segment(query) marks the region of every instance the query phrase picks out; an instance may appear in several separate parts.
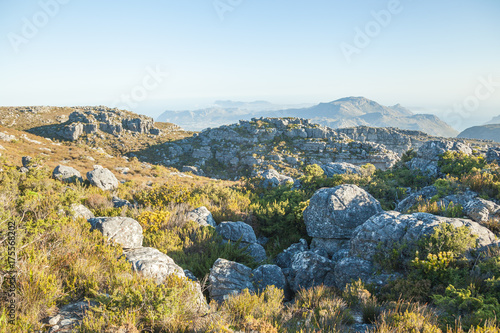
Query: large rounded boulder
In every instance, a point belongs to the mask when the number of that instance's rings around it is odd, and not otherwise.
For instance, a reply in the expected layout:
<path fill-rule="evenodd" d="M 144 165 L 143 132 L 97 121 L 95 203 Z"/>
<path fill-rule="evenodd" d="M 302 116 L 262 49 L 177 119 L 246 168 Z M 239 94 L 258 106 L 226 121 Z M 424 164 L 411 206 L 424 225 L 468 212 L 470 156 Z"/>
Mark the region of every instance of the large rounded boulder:
<path fill-rule="evenodd" d="M 88 220 L 92 227 L 92 230 L 99 230 L 109 241 L 113 241 L 121 245 L 123 248 L 128 249 L 138 248 L 142 247 L 143 235 L 143 230 L 139 222 L 131 218 L 125 217 L 100 217 L 96 218 L 92 218 Z"/>
<path fill-rule="evenodd" d="M 108 169 L 104 168 L 99 165 L 95 165 L 94 170 L 87 172 L 87 178 L 91 184 L 98 187 L 103 190 L 112 191 L 118 188 L 119 183 L 117 179 L 113 173 Z"/>
<path fill-rule="evenodd" d="M 304 219 L 306 226 L 308 235 L 315 238 L 332 239 L 351 239 L 354 230 L 372 216 L 383 211 L 379 202 L 374 198 L 369 193 L 355 185 L 341 185 L 333 188 L 324 188 L 317 191 L 310 200 L 310 205 L 304 210 Z"/>
<path fill-rule="evenodd" d="M 140 247 L 142 248 L 131 249 L 124 252 L 126 258 L 132 265 L 133 270 L 141 273 L 145 276 L 153 278 L 159 283 L 163 282 L 167 276 L 174 274 L 180 277 L 185 277 L 185 274 L 182 268 L 175 263 L 169 256 L 154 248 L 146 247 Z"/>
<path fill-rule="evenodd" d="M 58 165 L 53 171 L 53 177 L 61 181 L 70 183 L 80 181 L 78 182 L 83 182 L 83 179 L 79 171 L 71 167 L 63 165 Z"/>
<path fill-rule="evenodd" d="M 241 293 L 245 288 L 252 292 L 256 292 L 252 280 L 252 270 L 248 267 L 242 264 L 219 258 L 215 262 L 210 271 L 208 291 L 211 299 L 221 302 L 228 298 L 229 296 Z"/>

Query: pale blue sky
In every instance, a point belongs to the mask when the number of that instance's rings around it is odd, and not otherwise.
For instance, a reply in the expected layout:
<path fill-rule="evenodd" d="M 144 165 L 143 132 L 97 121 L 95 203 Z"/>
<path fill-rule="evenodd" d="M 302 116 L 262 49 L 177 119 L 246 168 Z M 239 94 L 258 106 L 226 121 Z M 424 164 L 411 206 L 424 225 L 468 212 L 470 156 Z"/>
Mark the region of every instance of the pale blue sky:
<path fill-rule="evenodd" d="M 372 13 L 388 9 L 394 1 L 296 0 L 146 0 L 139 1 L 53 0 L 32 1 L 0 0 L 0 105 L 112 105 L 141 85 L 149 70 L 157 67 L 169 72 L 169 76 L 147 91 L 147 95 L 133 103 L 133 111 L 156 116 L 166 109 L 178 109 L 201 106 L 217 99 L 231 99 L 249 101 L 257 99 L 280 103 L 314 103 L 331 101 L 346 96 L 364 96 L 387 105 L 399 103 L 420 110 L 431 110 L 440 113 L 474 94 L 479 82 L 477 77 L 492 75 L 500 83 L 500 1 L 496 0 L 401 0 L 397 11 L 391 15 L 389 24 L 374 26 Z M 468 112 L 469 120 L 500 113 L 500 84 L 487 98 L 482 98 L 472 112 Z M 349 63 L 341 50 L 342 42 L 355 46 L 356 27 L 362 30 L 374 28 L 369 45 L 360 47 Z M 58 3 L 62 1 L 53 18 L 44 13 L 42 3 Z M 226 3 L 233 10 L 225 12 L 222 21 L 213 3 Z M 26 35 L 26 22 L 40 25 L 37 32 Z M 11 41 L 16 38 L 18 52 Z"/>

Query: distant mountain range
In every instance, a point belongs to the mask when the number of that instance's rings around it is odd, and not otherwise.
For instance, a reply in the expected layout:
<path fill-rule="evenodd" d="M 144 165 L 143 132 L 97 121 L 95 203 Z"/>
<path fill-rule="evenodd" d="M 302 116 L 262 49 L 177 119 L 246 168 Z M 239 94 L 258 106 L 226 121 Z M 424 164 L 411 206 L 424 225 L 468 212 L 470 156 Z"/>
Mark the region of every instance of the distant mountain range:
<path fill-rule="evenodd" d="M 421 131 L 433 135 L 448 137 L 455 137 L 458 132 L 436 116 L 428 114 L 416 114 L 398 104 L 393 106 L 382 106 L 376 102 L 363 97 L 347 97 L 328 103 L 322 103 L 312 106 L 298 106 L 288 107 L 281 105 L 275 105 L 265 101 L 258 101 L 249 103 L 229 101 L 217 101 L 213 107 L 199 110 L 187 111 L 167 111 L 158 117 L 157 121 L 174 123 L 188 130 L 200 130 L 210 127 L 215 127 L 243 120 L 249 120 L 256 117 L 296 117 L 309 119 L 313 122 L 334 128 L 341 128 L 359 126 L 386 127 L 395 127 L 404 129 Z"/>
<path fill-rule="evenodd" d="M 457 137 L 462 138 L 476 139 L 487 140 L 492 140 L 500 143 L 500 115 L 495 117 L 494 117 L 489 121 L 485 124 L 481 126 L 475 126 L 468 128 L 460 133 Z"/>

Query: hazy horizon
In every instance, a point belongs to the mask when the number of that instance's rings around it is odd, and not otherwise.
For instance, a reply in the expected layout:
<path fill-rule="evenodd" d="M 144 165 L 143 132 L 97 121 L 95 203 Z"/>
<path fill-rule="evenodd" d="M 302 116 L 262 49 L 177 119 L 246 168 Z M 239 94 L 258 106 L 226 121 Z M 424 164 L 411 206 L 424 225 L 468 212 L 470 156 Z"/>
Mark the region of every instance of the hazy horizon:
<path fill-rule="evenodd" d="M 8 106 L 27 105 L 99 105 L 116 106 L 154 117 L 167 110 L 183 110 L 203 108 L 218 100 L 254 101 L 265 100 L 275 104 L 316 104 L 350 96 L 363 96 L 384 105 L 400 104 L 417 113 L 434 113 L 459 130 L 474 124 L 479 124 L 500 114 L 500 3 L 494 0 L 470 1 L 430 1 L 392 0 L 363 3 L 321 0 L 313 3 L 280 0 L 271 2 L 234 0 L 120 2 L 115 4 L 91 1 L 60 0 L 20 1 L 7 0 L 0 3 L 0 31 L 2 52 L 0 56 L 0 104 Z"/>

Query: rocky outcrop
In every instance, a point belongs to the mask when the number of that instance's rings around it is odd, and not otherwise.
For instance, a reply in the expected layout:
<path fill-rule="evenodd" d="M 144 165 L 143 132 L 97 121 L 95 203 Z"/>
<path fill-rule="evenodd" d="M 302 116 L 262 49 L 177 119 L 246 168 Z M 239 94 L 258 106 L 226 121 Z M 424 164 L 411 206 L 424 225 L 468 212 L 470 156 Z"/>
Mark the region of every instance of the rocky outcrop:
<path fill-rule="evenodd" d="M 180 169 L 184 166 L 189 165 L 205 172 L 208 176 L 213 177 L 227 179 L 244 176 L 257 176 L 262 172 L 273 168 L 278 173 L 269 176 L 271 186 L 288 181 L 279 176 L 287 168 L 293 167 L 301 163 L 322 165 L 332 162 L 345 162 L 359 166 L 370 163 L 381 169 L 389 168 L 399 160 L 399 156 L 382 145 L 376 143 L 354 141 L 330 128 L 315 124 L 306 119 L 296 118 L 260 118 L 205 130 L 189 138 L 173 142 L 165 143 L 158 152 L 155 162 Z"/>
<path fill-rule="evenodd" d="M 124 251 L 127 261 L 131 263 L 134 271 L 139 272 L 147 277 L 154 278 L 157 283 L 162 283 L 168 275 L 174 274 L 180 277 L 186 277 L 183 269 L 179 266 L 167 255 L 154 248 L 146 247 L 139 247 Z"/>
<path fill-rule="evenodd" d="M 314 238 L 313 243 L 315 248 L 323 248 L 330 256 L 341 248 L 351 237 L 355 229 L 373 215 L 382 212 L 381 204 L 364 190 L 355 185 L 341 185 L 333 188 L 326 188 L 318 190 L 310 200 L 309 206 L 304 210 L 304 220 L 308 235 Z"/>
<path fill-rule="evenodd" d="M 495 235 L 486 228 L 481 226 L 477 223 L 467 219 L 449 218 L 434 215 L 426 213 L 416 213 L 409 215 L 402 214 L 394 211 L 389 211 L 372 217 L 356 229 L 350 243 L 350 256 L 357 256 L 366 260 L 371 260 L 377 251 L 390 251 L 397 242 L 401 243 L 414 244 L 424 236 L 432 233 L 436 227 L 444 223 L 447 223 L 455 227 L 465 226 L 469 228 L 471 233 L 477 236 L 477 245 L 484 246 L 495 242 Z"/>
<path fill-rule="evenodd" d="M 254 231 L 251 226 L 243 222 L 223 222 L 216 226 L 216 232 L 226 241 L 230 241 L 235 242 L 240 241 L 240 248 L 246 248 L 246 250 L 257 262 L 261 262 L 267 258 L 265 250 L 262 245 L 259 244 L 255 235 Z"/>
<path fill-rule="evenodd" d="M 340 128 L 335 130 L 339 133 L 344 134 L 351 139 L 362 142 L 374 142 L 379 144 L 383 144 L 386 148 L 395 152 L 400 156 L 410 149 L 417 149 L 426 142 L 437 138 L 429 135 L 423 132 L 414 130 L 408 130 L 390 127 L 377 127 L 357 126 L 359 127 Z"/>
<path fill-rule="evenodd" d="M 62 165 L 59 165 L 54 169 L 52 174 L 54 178 L 64 182 L 68 182 L 71 183 L 79 181 L 79 182 L 83 182 L 83 179 L 79 171 L 71 167 Z"/>
<path fill-rule="evenodd" d="M 500 205 L 497 204 L 491 201 L 480 198 L 476 198 L 469 201 L 464 207 L 464 213 L 473 220 L 480 223 L 484 223 L 490 221 L 500 221 Z"/>
<path fill-rule="evenodd" d="M 124 248 L 129 249 L 133 249 L 142 247 L 143 236 L 142 232 L 143 232 L 141 225 L 134 219 L 126 217 L 99 217 L 90 219 L 89 220 L 93 230 L 99 230 L 108 241 L 113 241 L 119 244 Z"/>
<path fill-rule="evenodd" d="M 273 187 L 277 187 L 278 186 L 283 185 L 289 182 L 292 183 L 294 182 L 294 178 L 283 175 L 279 173 L 275 170 L 274 169 L 270 169 L 262 173 L 263 181 L 261 182 L 261 186 L 265 188 Z"/>
<path fill-rule="evenodd" d="M 395 210 L 399 212 L 406 213 L 412 208 L 421 203 L 429 200 L 434 196 L 438 195 L 438 189 L 433 185 L 422 188 L 420 191 L 411 194 L 407 197 L 399 202 Z"/>
<path fill-rule="evenodd" d="M 0 132 L 0 140 L 4 141 L 5 142 L 11 142 L 17 139 L 16 138 L 14 135 L 10 135 L 4 132 Z"/>
<path fill-rule="evenodd" d="M 332 177 L 335 175 L 350 173 L 351 174 L 361 174 L 361 168 L 358 166 L 349 163 L 341 162 L 330 162 L 330 163 L 322 165 L 321 166 L 322 169 L 327 177 Z"/>
<path fill-rule="evenodd" d="M 455 141 L 439 140 L 434 141 L 428 141 L 417 150 L 417 156 L 407 163 L 407 165 L 410 169 L 417 170 L 421 170 L 423 174 L 433 177 L 437 177 L 440 173 L 438 165 L 441 155 L 448 151 L 459 152 L 469 155 L 472 155 L 472 150 L 469 144 Z"/>
<path fill-rule="evenodd" d="M 208 279 L 209 283 L 208 291 L 211 299 L 221 302 L 228 298 L 229 296 L 241 293 L 245 288 L 252 292 L 255 292 L 255 288 L 252 282 L 252 270 L 248 267 L 242 264 L 219 258 L 215 262 L 210 271 L 210 274 Z"/>
<path fill-rule="evenodd" d="M 91 184 L 98 187 L 103 190 L 111 191 L 117 189 L 119 184 L 118 180 L 113 173 L 109 170 L 98 165 L 95 165 L 93 171 L 87 172 L 87 178 Z"/>
<path fill-rule="evenodd" d="M 57 314 L 47 318 L 47 323 L 50 327 L 50 332 L 66 333 L 67 332 L 74 332 L 76 328 L 81 322 L 84 316 L 86 311 L 92 306 L 98 305 L 96 302 L 82 301 L 84 300 L 62 306 L 58 311 Z"/>
<path fill-rule="evenodd" d="M 99 131 L 117 136 L 119 136 L 124 132 L 157 135 L 161 132 L 155 127 L 153 119 L 148 117 L 137 115 L 121 110 L 102 107 L 80 107 L 69 115 L 67 122 L 62 125 L 58 132 L 59 137 L 72 141 L 76 141 L 81 136 L 85 134 L 91 134 L 98 133 Z"/>
<path fill-rule="evenodd" d="M 500 165 L 500 148 L 498 147 L 490 147 L 487 151 L 486 155 L 486 159 L 487 163 L 495 163 L 499 165 Z"/>
<path fill-rule="evenodd" d="M 187 213 L 186 218 L 187 220 L 191 220 L 201 225 L 202 226 L 209 226 L 216 227 L 216 223 L 211 213 L 205 206 L 201 206 L 201 207 L 195 209 Z"/>
<path fill-rule="evenodd" d="M 437 206 L 442 209 L 445 210 L 451 206 L 451 205 L 456 206 L 460 205 L 463 208 L 472 200 L 477 197 L 477 193 L 467 190 L 444 196 L 439 196 L 439 190 L 433 185 L 422 188 L 423 189 L 410 195 L 406 198 L 399 202 L 395 210 L 399 212 L 406 213 L 413 209 L 416 209 L 419 204 L 424 204 L 432 201 L 436 202 Z"/>

